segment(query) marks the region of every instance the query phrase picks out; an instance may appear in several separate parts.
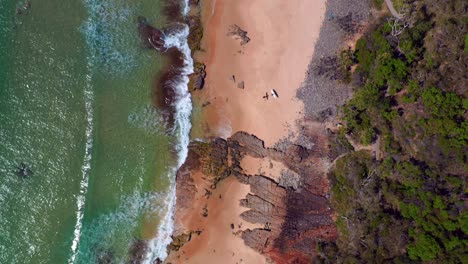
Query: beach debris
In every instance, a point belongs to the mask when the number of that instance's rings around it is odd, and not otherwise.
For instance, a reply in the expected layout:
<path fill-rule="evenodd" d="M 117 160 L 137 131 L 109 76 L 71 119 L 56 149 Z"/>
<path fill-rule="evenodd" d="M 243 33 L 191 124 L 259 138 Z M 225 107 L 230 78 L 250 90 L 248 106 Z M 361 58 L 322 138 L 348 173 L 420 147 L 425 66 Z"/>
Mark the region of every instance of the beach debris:
<path fill-rule="evenodd" d="M 203 102 L 202 107 L 205 107 L 211 104 L 211 103 L 212 102 L 208 101 L 204 103 Z"/>
<path fill-rule="evenodd" d="M 238 88 L 240 89 L 244 89 L 244 81 L 240 81 L 237 85 Z"/>
<path fill-rule="evenodd" d="M 229 27 L 227 35 L 227 36 L 231 36 L 235 38 L 235 39 L 239 39 L 241 40 L 240 45 L 244 45 L 248 43 L 250 40 L 250 39 L 247 35 L 247 31 L 242 30 L 238 25 L 234 24 L 230 26 Z"/>
<path fill-rule="evenodd" d="M 23 162 L 21 162 L 19 166 L 17 166 L 16 174 L 20 177 L 22 178 L 26 178 L 33 175 L 33 173 L 31 169 L 30 169 L 28 165 L 27 165 Z"/>
<path fill-rule="evenodd" d="M 230 224 L 231 229 L 234 229 L 235 227 L 233 223 Z"/>
<path fill-rule="evenodd" d="M 267 92 L 266 92 L 264 96 L 262 96 L 262 98 L 268 100 L 269 96 Z"/>
<path fill-rule="evenodd" d="M 233 81 L 235 83 L 236 82 L 235 75 L 232 75 L 229 79 Z"/>
<path fill-rule="evenodd" d="M 275 98 L 279 98 L 278 94 L 275 89 L 271 89 L 271 95 Z"/>

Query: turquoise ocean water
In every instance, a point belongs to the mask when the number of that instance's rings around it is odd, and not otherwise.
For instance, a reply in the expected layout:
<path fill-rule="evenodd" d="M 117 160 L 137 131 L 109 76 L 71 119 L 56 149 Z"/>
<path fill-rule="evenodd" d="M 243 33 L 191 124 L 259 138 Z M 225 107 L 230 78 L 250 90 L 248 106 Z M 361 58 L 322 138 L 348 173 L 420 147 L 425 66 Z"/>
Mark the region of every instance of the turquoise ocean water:
<path fill-rule="evenodd" d="M 163 68 L 165 60 L 163 56 L 143 46 L 138 35 L 137 18 L 142 15 L 153 25 L 164 26 L 167 22 L 161 13 L 163 2 L 154 0 L 127 1 L 123 0 L 46 0 L 36 1 L 0 0 L 0 263 L 126 263 L 131 259 L 132 251 L 137 241 L 148 241 L 144 260 L 148 263 L 158 257 L 165 258 L 165 246 L 170 239 L 175 170 L 185 159 L 191 107 L 190 97 L 186 90 L 187 77 L 183 76 L 174 84 L 177 96 L 174 104 L 175 114 L 175 127 L 168 132 L 159 110 L 153 106 L 152 92 L 155 77 Z M 184 74 L 190 73 L 192 61 L 185 39 L 187 31 L 185 27 L 167 36 L 167 45 L 177 48 L 186 56 Z"/>

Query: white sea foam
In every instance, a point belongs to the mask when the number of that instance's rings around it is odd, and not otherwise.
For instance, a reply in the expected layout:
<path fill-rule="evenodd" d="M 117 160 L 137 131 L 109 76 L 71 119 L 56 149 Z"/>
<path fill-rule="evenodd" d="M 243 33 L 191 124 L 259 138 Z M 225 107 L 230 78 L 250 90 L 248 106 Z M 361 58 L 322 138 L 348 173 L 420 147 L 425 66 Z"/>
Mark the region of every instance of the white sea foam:
<path fill-rule="evenodd" d="M 174 229 L 174 214 L 176 199 L 176 187 L 175 180 L 176 172 L 185 161 L 188 153 L 189 137 L 191 126 L 190 118 L 192 110 L 191 96 L 188 90 L 189 74 L 193 73 L 193 61 L 190 48 L 187 42 L 187 38 L 189 33 L 189 27 L 184 24 L 181 28 L 165 36 L 165 47 L 170 48 L 174 47 L 180 50 L 184 56 L 184 65 L 181 71 L 181 75 L 172 82 L 177 95 L 175 102 L 175 123 L 178 141 L 176 148 L 178 155 L 177 166 L 169 171 L 168 175 L 170 182 L 170 187 L 166 197 L 165 202 L 167 209 L 161 220 L 156 237 L 149 241 L 149 245 L 150 249 L 145 259 L 144 263 L 152 263 L 157 258 L 163 260 L 167 257 L 166 246 L 172 242 L 171 235 Z M 188 7 L 188 1 L 185 1 L 186 6 Z M 188 10 L 183 12 L 188 14 Z"/>
<path fill-rule="evenodd" d="M 182 11 L 184 16 L 187 16 L 190 10 L 190 5 L 189 0 L 184 0 L 183 3 L 184 7 L 183 5 L 183 11 Z"/>
<path fill-rule="evenodd" d="M 91 166 L 91 160 L 92 156 L 91 151 L 93 144 L 93 101 L 92 78 L 91 73 L 86 74 L 86 84 L 84 94 L 85 106 L 86 112 L 87 118 L 86 116 L 87 121 L 85 133 L 86 133 L 86 141 L 84 158 L 83 163 L 81 170 L 82 174 L 82 177 L 80 181 L 80 191 L 77 197 L 77 202 L 76 221 L 74 231 L 74 236 L 71 248 L 72 254 L 69 259 L 68 263 L 72 264 L 75 260 L 78 252 L 78 246 L 80 241 L 82 226 L 82 218 L 83 220 L 86 193 L 88 189 L 89 173 Z M 92 65 L 90 59 L 88 62 L 88 71 L 92 71 Z"/>

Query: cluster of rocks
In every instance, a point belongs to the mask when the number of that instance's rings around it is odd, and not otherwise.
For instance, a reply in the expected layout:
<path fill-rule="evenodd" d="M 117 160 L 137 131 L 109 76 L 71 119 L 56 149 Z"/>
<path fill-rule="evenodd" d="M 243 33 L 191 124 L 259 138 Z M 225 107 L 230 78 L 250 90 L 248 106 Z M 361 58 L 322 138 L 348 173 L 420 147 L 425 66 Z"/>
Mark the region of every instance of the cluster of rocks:
<path fill-rule="evenodd" d="M 248 43 L 250 40 L 250 38 L 246 35 L 248 34 L 247 31 L 241 29 L 238 25 L 234 24 L 228 28 L 228 31 L 227 36 L 231 36 L 237 38 L 235 39 L 240 39 L 240 45 L 244 45 Z"/>
<path fill-rule="evenodd" d="M 240 234 L 246 245 L 266 255 L 280 263 L 286 259 L 295 259 L 301 261 L 309 261 L 315 257 L 315 243 L 319 240 L 328 240 L 334 238 L 336 234 L 323 187 L 326 183 L 325 175 L 321 174 L 313 169 L 317 166 L 315 158 L 320 153 L 291 143 L 284 151 L 273 148 L 266 148 L 263 141 L 255 136 L 244 132 L 238 132 L 226 140 L 217 138 L 207 142 L 194 142 L 190 144 L 187 161 L 178 172 L 177 179 L 177 196 L 179 209 L 185 210 L 191 207 L 191 202 L 196 191 L 196 187 L 191 176 L 193 171 L 202 171 L 212 183 L 212 188 L 216 188 L 218 182 L 229 176 L 235 176 L 241 183 L 250 185 L 250 193 L 240 201 L 240 205 L 250 209 L 240 214 L 244 220 L 251 223 L 259 224 L 264 227 L 244 230 Z M 258 158 L 266 158 L 282 163 L 287 167 L 279 181 L 264 175 L 250 175 L 245 173 L 241 165 L 241 160 L 247 156 Z"/>
<path fill-rule="evenodd" d="M 199 90 L 203 89 L 203 88 L 205 84 L 205 79 L 207 74 L 206 71 L 206 65 L 202 63 L 198 62 L 197 62 L 194 67 L 194 73 L 189 76 L 189 89 L 190 91 Z"/>
<path fill-rule="evenodd" d="M 145 46 L 148 48 L 163 52 L 166 51 L 163 31 L 154 27 L 150 25 L 145 17 L 140 16 L 139 18 L 138 16 L 138 28 L 140 37 Z"/>
<path fill-rule="evenodd" d="M 27 178 L 33 175 L 33 172 L 28 165 L 23 162 L 22 161 L 18 167 L 17 165 L 16 172 L 17 176 L 21 178 Z"/>
<path fill-rule="evenodd" d="M 326 18 L 323 23 L 321 28 L 319 37 L 315 45 L 314 53 L 305 76 L 302 86 L 297 93 L 297 97 L 303 101 L 305 108 L 305 113 L 308 118 L 315 118 L 322 113 L 328 113 L 328 117 L 337 114 L 337 106 L 341 105 L 352 95 L 352 89 L 351 85 L 346 83 L 341 80 L 341 66 L 338 60 L 339 53 L 348 46 L 343 45 L 344 41 L 350 38 L 363 29 L 364 21 L 368 20 L 370 12 L 369 4 L 367 1 L 353 0 L 328 0 L 326 8 Z M 327 112 L 322 112 L 327 109 Z"/>

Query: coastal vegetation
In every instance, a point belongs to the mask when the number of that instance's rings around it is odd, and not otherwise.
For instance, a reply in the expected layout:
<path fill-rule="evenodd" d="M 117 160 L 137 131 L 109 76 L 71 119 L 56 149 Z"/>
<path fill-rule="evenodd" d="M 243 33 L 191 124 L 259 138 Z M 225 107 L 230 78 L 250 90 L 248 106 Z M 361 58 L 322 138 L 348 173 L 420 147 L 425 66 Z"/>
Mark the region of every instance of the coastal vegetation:
<path fill-rule="evenodd" d="M 421 1 L 406 1 L 404 19 L 398 20 L 388 17 L 381 17 L 372 22 L 368 30 L 357 42 L 355 49 L 342 52 L 340 57 L 345 81 L 351 83 L 355 89 L 354 95 L 342 108 L 343 134 L 359 145 L 375 145 L 376 157 L 367 151 L 352 151 L 337 160 L 329 176 L 332 186 L 331 202 L 337 215 L 338 239 L 332 243 L 321 243 L 319 247 L 322 263 L 468 263 L 468 213 L 466 209 L 467 187 L 466 183 L 467 171 L 466 159 L 468 134 L 467 112 L 468 108 L 467 92 L 468 82 L 468 2 L 461 0 L 439 1 L 425 0 Z M 375 6 L 380 6 L 382 1 L 374 1 Z"/>

